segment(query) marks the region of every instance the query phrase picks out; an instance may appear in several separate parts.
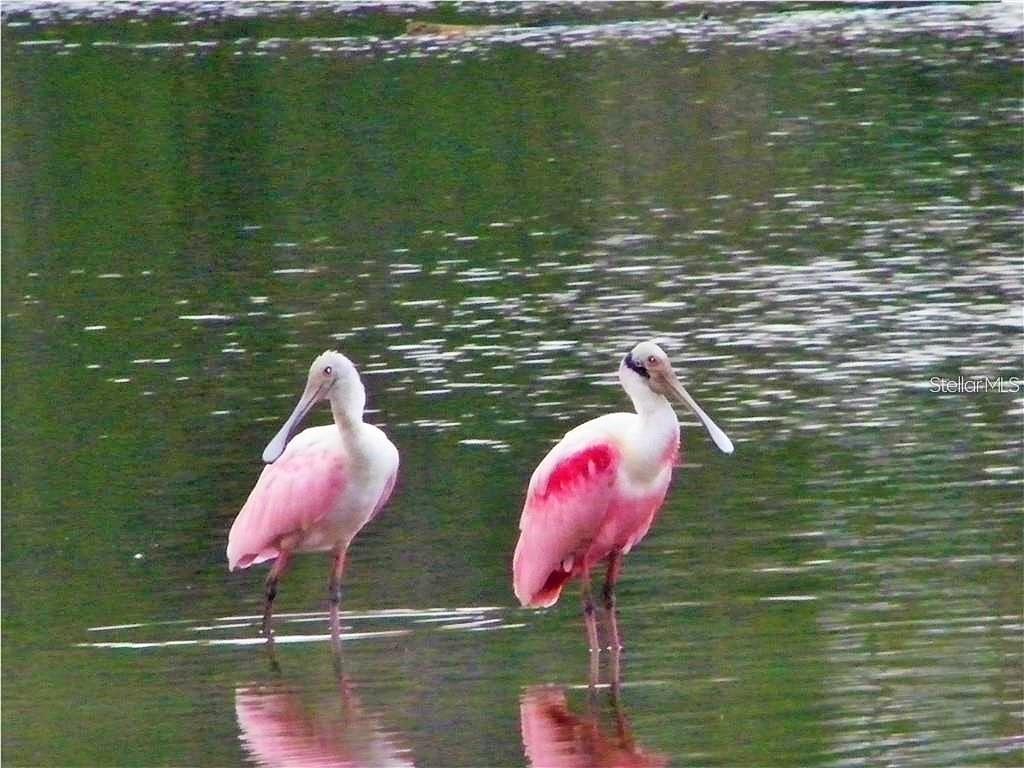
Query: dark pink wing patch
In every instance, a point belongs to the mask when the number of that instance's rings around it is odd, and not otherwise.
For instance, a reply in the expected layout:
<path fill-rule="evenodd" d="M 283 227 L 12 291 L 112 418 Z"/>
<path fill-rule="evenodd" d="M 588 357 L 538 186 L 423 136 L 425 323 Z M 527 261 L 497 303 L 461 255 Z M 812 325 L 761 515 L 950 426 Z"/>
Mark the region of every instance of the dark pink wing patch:
<path fill-rule="evenodd" d="M 516 595 L 525 606 L 548 606 L 556 601 L 564 585 L 574 574 L 580 565 L 575 558 L 597 534 L 613 496 L 620 456 L 615 446 L 603 443 L 588 446 L 560 461 L 552 471 L 543 487 L 534 488 L 527 498 L 521 521 L 521 533 L 513 561 L 513 581 Z"/>
<path fill-rule="evenodd" d="M 553 495 L 562 495 L 570 492 L 579 485 L 584 484 L 596 477 L 604 476 L 617 460 L 617 454 L 610 445 L 600 444 L 585 449 L 569 457 L 558 464 L 549 477 L 546 487 L 539 495 L 543 500 Z"/>

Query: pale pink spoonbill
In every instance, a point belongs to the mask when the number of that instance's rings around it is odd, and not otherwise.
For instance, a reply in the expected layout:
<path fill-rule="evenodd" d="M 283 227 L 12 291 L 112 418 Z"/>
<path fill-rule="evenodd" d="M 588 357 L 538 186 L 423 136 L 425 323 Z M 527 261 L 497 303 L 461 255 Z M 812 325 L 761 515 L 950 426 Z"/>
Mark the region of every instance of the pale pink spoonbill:
<path fill-rule="evenodd" d="M 392 492 L 399 464 L 398 451 L 381 430 L 363 421 L 366 393 L 353 363 L 337 351 L 325 351 L 312 362 L 304 390 L 294 410 L 263 452 L 263 461 L 267 464 L 232 526 L 227 547 L 228 567 L 233 570 L 274 559 L 266 581 L 263 631 L 270 639 L 273 601 L 277 592 L 278 582 L 294 553 L 325 551 L 333 555 L 329 589 L 331 633 L 336 640 L 340 635 L 338 612 L 346 553 L 355 535 L 380 511 Z M 335 424 L 310 428 L 296 434 L 304 418 L 320 400 L 329 400 Z"/>
<path fill-rule="evenodd" d="M 555 604 L 568 580 L 581 579 L 584 612 L 592 659 L 599 649 L 590 584 L 591 569 L 607 558 L 608 564 L 603 596 L 611 627 L 611 645 L 616 652 L 620 646 L 615 616 L 615 586 L 621 570 L 623 556 L 646 535 L 666 495 L 680 444 L 680 427 L 668 398 L 678 399 L 699 418 L 720 450 L 732 454 L 733 444 L 681 385 L 663 349 L 649 341 L 638 344 L 623 358 L 618 371 L 619 380 L 634 405 L 636 413 L 614 413 L 595 418 L 569 431 L 541 462 L 531 478 L 520 523 L 520 536 L 513 559 L 514 592 L 524 607 L 547 607 Z"/>

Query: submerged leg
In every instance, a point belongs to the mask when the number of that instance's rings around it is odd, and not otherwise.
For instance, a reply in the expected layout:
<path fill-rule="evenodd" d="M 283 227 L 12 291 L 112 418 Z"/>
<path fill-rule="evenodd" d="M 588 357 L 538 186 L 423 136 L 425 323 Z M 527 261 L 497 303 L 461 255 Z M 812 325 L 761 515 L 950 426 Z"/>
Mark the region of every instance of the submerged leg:
<path fill-rule="evenodd" d="M 621 649 L 616 648 L 611 651 L 609 678 L 609 684 L 613 697 L 617 697 L 620 688 L 621 678 Z"/>
<path fill-rule="evenodd" d="M 271 643 L 273 638 L 272 625 L 273 602 L 276 597 L 279 579 L 287 568 L 291 554 L 283 550 L 274 562 L 265 582 L 265 600 L 264 611 L 261 632 Z"/>
<path fill-rule="evenodd" d="M 636 748 L 634 735 L 629 721 L 623 709 L 621 699 L 618 681 L 612 684 L 610 692 L 610 697 L 614 713 L 616 725 L 616 732 L 618 739 L 618 744 L 628 752 L 632 753 Z"/>
<path fill-rule="evenodd" d="M 341 641 L 339 609 L 341 599 L 341 581 L 344 569 L 347 547 L 336 551 L 329 585 L 330 617 L 330 625 L 332 641 L 336 644 Z"/>
<path fill-rule="evenodd" d="M 616 658 L 622 647 L 617 621 L 617 605 L 615 593 L 615 587 L 621 571 L 623 557 L 621 551 L 617 550 L 611 553 L 603 592 L 604 602 L 609 624 L 610 648 Z"/>
<path fill-rule="evenodd" d="M 598 637 L 595 613 L 595 607 L 591 592 L 590 576 L 589 572 L 585 571 L 582 575 L 582 593 L 584 617 L 586 626 L 590 656 L 590 686 L 597 685 L 599 674 L 599 656 L 600 648 Z"/>

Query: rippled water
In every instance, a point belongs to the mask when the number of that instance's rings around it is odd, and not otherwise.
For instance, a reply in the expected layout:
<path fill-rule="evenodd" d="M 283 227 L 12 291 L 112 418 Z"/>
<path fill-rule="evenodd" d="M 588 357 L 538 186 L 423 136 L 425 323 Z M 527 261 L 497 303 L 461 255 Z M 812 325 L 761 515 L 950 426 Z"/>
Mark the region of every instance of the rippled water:
<path fill-rule="evenodd" d="M 5 3 L 3 33 L 4 762 L 14 765 L 920 765 L 1017 765 L 1022 757 L 1022 331 L 1021 12 L 1014 4 L 778 9 L 678 5 L 185 5 L 174 7 Z M 586 650 L 575 589 L 553 610 L 516 608 L 508 577 L 525 485 L 539 458 L 569 426 L 626 404 L 613 373 L 625 348 L 648 336 L 664 343 L 690 389 L 738 446 L 727 458 L 685 414 L 686 461 L 652 534 L 628 557 L 619 596 L 626 646 L 622 688 L 588 691 Z M 261 450 L 295 401 L 309 360 L 329 346 L 354 358 L 369 389 L 369 419 L 386 429 L 403 454 L 395 500 L 353 545 L 346 583 L 343 656 L 331 654 L 325 609 L 327 561 L 304 557 L 282 585 L 279 642 L 272 654 L 258 640 L 262 570 L 226 573 L 226 531 L 259 471 Z M 407 18 L 481 27 L 405 34 Z"/>

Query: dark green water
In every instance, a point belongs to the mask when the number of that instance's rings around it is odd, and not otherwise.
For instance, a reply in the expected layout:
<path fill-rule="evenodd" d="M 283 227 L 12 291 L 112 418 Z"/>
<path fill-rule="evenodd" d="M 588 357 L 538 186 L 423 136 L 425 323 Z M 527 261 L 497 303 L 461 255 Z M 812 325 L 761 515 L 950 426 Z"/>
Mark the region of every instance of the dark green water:
<path fill-rule="evenodd" d="M 826 766 L 1018 765 L 1022 757 L 1022 412 L 1022 249 L 1021 13 L 1012 4 L 903 10 L 745 11 L 701 22 L 692 7 L 441 7 L 423 18 L 521 24 L 469 38 L 396 38 L 411 8 L 274 12 L 273 6 L 194 6 L 185 14 L 57 18 L 45 9 L 6 4 L 3 34 L 3 757 L 6 765 Z M 628 557 L 619 596 L 626 647 L 621 701 L 586 694 L 587 654 L 575 588 L 547 612 L 515 608 L 508 574 L 526 482 L 548 447 L 571 425 L 627 404 L 612 375 L 624 350 L 650 336 L 662 340 L 690 389 L 738 446 L 728 458 L 685 416 L 686 461 L 652 534 Z M 371 412 L 403 454 L 395 499 L 352 547 L 345 601 L 349 637 L 339 666 L 324 639 L 327 559 L 299 560 L 279 596 L 282 638 L 272 661 L 256 641 L 263 569 L 226 573 L 226 531 L 259 472 L 261 450 L 294 403 L 313 355 L 332 346 L 353 357 L 365 376 Z M 931 377 L 1003 378 L 1005 391 L 935 392 Z"/>

